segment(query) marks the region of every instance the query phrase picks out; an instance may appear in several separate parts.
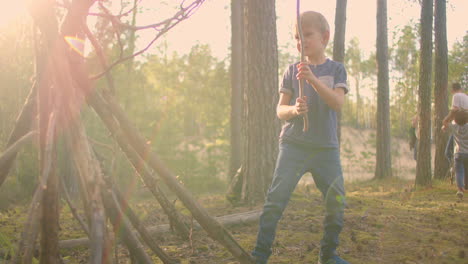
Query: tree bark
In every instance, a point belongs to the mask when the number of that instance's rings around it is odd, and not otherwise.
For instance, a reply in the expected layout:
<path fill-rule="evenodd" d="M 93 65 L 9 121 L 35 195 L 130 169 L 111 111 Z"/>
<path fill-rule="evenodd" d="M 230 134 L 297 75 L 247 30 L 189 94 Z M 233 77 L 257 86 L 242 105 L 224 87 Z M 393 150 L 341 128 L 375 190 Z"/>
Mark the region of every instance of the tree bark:
<path fill-rule="evenodd" d="M 434 105 L 435 109 L 434 132 L 434 136 L 436 147 L 434 166 L 434 177 L 437 179 L 444 179 L 446 176 L 449 168 L 449 164 L 445 155 L 445 149 L 448 138 L 448 134 L 442 131 L 442 121 L 448 113 L 448 57 L 447 36 L 446 13 L 446 0 L 435 0 L 435 24 L 435 70 Z"/>
<path fill-rule="evenodd" d="M 431 167 L 431 88 L 432 66 L 432 33 L 433 11 L 433 5 L 431 0 L 422 0 L 421 13 L 421 21 L 420 25 L 421 29 L 421 36 L 420 71 L 418 97 L 419 97 L 418 111 L 419 121 L 418 119 L 419 133 L 418 151 L 416 173 L 416 185 L 426 186 L 431 185 L 432 178 Z"/>
<path fill-rule="evenodd" d="M 245 114 L 244 129 L 244 154 L 243 163 L 244 171 L 242 201 L 253 204 L 264 200 L 266 192 L 271 182 L 278 150 L 278 143 L 279 121 L 276 115 L 276 106 L 278 102 L 278 62 L 277 45 L 275 0 L 264 1 L 252 0 L 247 0 L 245 5 L 246 19 L 245 29 L 246 33 L 246 50 L 247 58 L 245 66 L 247 72 L 245 76 L 247 83 L 244 93 L 244 110 Z"/>
<path fill-rule="evenodd" d="M 376 168 L 374 178 L 379 179 L 388 178 L 392 176 L 391 147 L 390 122 L 389 97 L 389 78 L 388 55 L 388 41 L 387 18 L 387 0 L 377 0 L 377 51 L 378 77 L 377 102 L 377 115 L 376 152 Z"/>
<path fill-rule="evenodd" d="M 333 43 L 333 60 L 344 63 L 345 53 L 345 42 L 346 22 L 346 18 L 347 0 L 336 0 L 335 23 L 335 31 Z M 338 141 L 341 142 L 341 121 L 342 115 L 341 111 L 337 111 L 337 131 Z"/>
<path fill-rule="evenodd" d="M 233 177 L 241 166 L 242 160 L 242 145 L 242 119 L 243 97 L 243 68 L 245 64 L 243 60 L 244 44 L 244 29 L 243 25 L 244 7 L 244 0 L 231 0 L 231 23 L 232 27 L 231 48 L 231 100 L 230 145 L 231 149 L 230 160 L 229 178 Z"/>

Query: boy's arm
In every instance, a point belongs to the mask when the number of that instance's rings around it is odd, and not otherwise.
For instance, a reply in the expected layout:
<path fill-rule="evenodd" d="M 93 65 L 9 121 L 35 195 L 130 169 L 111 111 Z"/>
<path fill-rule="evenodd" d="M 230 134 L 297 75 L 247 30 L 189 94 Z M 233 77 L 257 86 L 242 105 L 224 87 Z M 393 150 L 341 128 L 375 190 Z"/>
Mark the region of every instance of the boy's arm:
<path fill-rule="evenodd" d="M 316 91 L 319 95 L 325 102 L 328 106 L 336 111 L 340 111 L 345 99 L 345 91 L 343 88 L 339 88 L 331 89 L 318 79 L 312 72 L 309 67 L 307 63 L 300 63 L 298 66 L 298 73 L 296 77 L 299 79 L 303 79 L 307 81 Z"/>
<path fill-rule="evenodd" d="M 442 124 L 442 130 L 445 131 L 446 131 L 447 128 L 451 121 L 453 120 L 454 116 L 454 110 L 452 109 L 447 116 L 443 119 Z"/>
<path fill-rule="evenodd" d="M 314 76 L 315 77 L 310 84 L 313 86 L 316 91 L 325 102 L 328 106 L 336 111 L 340 111 L 345 99 L 345 91 L 343 88 L 339 88 L 331 89 L 322 82 L 316 77 Z"/>
<path fill-rule="evenodd" d="M 290 100 L 292 95 L 287 93 L 280 93 L 280 96 L 279 101 L 277 107 L 277 115 L 280 120 L 284 120 L 285 121 L 296 117 L 299 115 L 306 113 L 308 111 L 306 102 L 305 97 L 303 99 L 299 98 L 296 99 L 296 104 L 294 105 L 289 105 Z"/>

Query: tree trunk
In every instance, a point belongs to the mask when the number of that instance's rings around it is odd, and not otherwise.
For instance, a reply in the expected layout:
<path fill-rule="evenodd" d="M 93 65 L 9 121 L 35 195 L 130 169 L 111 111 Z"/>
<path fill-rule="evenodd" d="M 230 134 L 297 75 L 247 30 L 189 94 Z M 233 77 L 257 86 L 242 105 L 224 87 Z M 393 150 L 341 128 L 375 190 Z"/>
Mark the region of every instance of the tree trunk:
<path fill-rule="evenodd" d="M 433 5 L 431 0 L 422 0 L 421 13 L 421 36 L 420 71 L 418 97 L 419 97 L 418 112 L 419 140 L 416 173 L 416 184 L 424 186 L 430 185 L 432 176 L 431 173 L 431 87 L 432 65 L 432 39 Z"/>
<path fill-rule="evenodd" d="M 392 177 L 391 146 L 390 123 L 389 98 L 389 78 L 388 55 L 388 43 L 387 20 L 387 0 L 377 0 L 377 51 L 378 77 L 377 102 L 377 123 L 376 144 L 377 148 L 376 153 L 376 168 L 374 178 L 380 179 Z"/>
<path fill-rule="evenodd" d="M 231 47 L 232 51 L 231 58 L 231 103 L 230 142 L 231 149 L 230 158 L 229 178 L 232 178 L 240 167 L 242 160 L 242 114 L 243 90 L 243 68 L 244 64 L 242 55 L 244 51 L 243 45 L 244 43 L 243 39 L 244 31 L 243 23 L 244 7 L 244 0 L 231 0 L 231 22 L 232 28 Z"/>
<path fill-rule="evenodd" d="M 434 95 L 435 105 L 434 135 L 436 147 L 434 166 L 435 166 L 434 175 L 435 179 L 444 179 L 449 168 L 449 164 L 445 156 L 445 149 L 449 135 L 441 130 L 442 121 L 448 113 L 448 57 L 447 38 L 446 15 L 446 0 L 436 0 L 435 3 L 435 60 L 435 79 Z"/>
<path fill-rule="evenodd" d="M 260 1 L 256 0 L 246 0 L 246 19 L 245 23 L 246 37 L 246 52 L 247 60 L 245 66 L 247 70 L 246 76 L 247 84 L 244 94 L 245 103 L 244 108 L 245 117 L 244 138 L 244 156 L 243 160 L 244 171 L 242 201 L 253 204 L 263 200 L 266 192 L 271 182 L 278 150 L 278 143 L 279 121 L 276 115 L 276 106 L 278 102 L 278 65 L 275 0 Z"/>
<path fill-rule="evenodd" d="M 346 22 L 346 18 L 347 0 L 336 0 L 335 23 L 335 31 L 333 43 L 333 61 L 344 62 L 345 52 L 345 42 Z M 342 114 L 340 110 L 337 114 L 337 129 L 338 141 L 341 142 L 341 124 Z"/>

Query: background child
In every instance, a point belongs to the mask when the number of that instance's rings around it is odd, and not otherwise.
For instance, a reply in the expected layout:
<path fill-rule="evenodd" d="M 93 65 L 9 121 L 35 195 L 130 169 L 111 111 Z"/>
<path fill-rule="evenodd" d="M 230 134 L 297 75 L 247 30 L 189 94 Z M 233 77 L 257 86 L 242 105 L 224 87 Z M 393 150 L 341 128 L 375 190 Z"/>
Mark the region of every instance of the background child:
<path fill-rule="evenodd" d="M 455 169 L 457 186 L 458 188 L 457 195 L 459 198 L 463 198 L 465 187 L 465 171 L 468 170 L 468 124 L 466 124 L 468 120 L 468 111 L 462 108 L 458 108 L 456 109 L 452 109 L 449 114 L 443 121 L 443 125 L 442 129 L 445 131 L 448 127 L 452 132 L 455 144 L 455 156 L 454 154 L 455 162 Z M 452 118 L 455 122 L 455 124 L 451 124 Z"/>
<path fill-rule="evenodd" d="M 336 255 L 336 249 L 338 245 L 338 238 L 343 226 L 344 202 L 344 184 L 339 153 L 339 146 L 337 136 L 337 111 L 341 109 L 344 102 L 344 97 L 348 90 L 346 82 L 347 77 L 345 68 L 342 64 L 328 59 L 325 55 L 325 49 L 330 37 L 329 25 L 324 16 L 317 12 L 309 11 L 301 14 L 302 28 L 304 39 L 302 44 L 295 29 L 298 50 L 303 46 L 307 62 L 293 64 L 285 71 L 280 90 L 280 97 L 277 109 L 277 114 L 280 119 L 285 121 L 280 135 L 279 154 L 273 178 L 260 219 L 258 236 L 256 245 L 252 253 L 258 264 L 265 264 L 271 254 L 271 248 L 275 235 L 277 225 L 295 187 L 304 173 L 311 172 L 316 185 L 322 193 L 325 201 L 325 209 L 324 231 L 319 258 L 319 263 L 329 263 L 344 264 L 348 263 Z M 299 91 L 298 80 L 306 80 L 303 99 L 298 97 Z M 309 131 L 303 132 L 303 114 L 308 114 L 309 122 Z"/>

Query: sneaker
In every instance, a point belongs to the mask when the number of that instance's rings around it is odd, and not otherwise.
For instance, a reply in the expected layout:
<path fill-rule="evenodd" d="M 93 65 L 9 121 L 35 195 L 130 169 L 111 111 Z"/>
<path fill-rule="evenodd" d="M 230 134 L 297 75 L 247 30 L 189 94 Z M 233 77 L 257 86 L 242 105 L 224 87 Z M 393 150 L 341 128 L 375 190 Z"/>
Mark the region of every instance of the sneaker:
<path fill-rule="evenodd" d="M 462 199 L 464 195 L 465 194 L 461 191 L 457 191 L 457 193 L 456 194 L 459 199 Z"/>
<path fill-rule="evenodd" d="M 321 259 L 321 257 L 319 257 L 319 259 L 318 264 L 348 264 L 350 263 L 336 255 L 333 255 L 332 257 L 326 260 L 325 259 Z"/>

